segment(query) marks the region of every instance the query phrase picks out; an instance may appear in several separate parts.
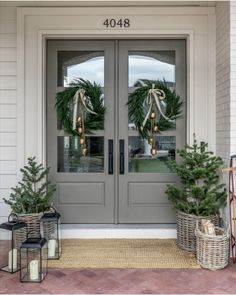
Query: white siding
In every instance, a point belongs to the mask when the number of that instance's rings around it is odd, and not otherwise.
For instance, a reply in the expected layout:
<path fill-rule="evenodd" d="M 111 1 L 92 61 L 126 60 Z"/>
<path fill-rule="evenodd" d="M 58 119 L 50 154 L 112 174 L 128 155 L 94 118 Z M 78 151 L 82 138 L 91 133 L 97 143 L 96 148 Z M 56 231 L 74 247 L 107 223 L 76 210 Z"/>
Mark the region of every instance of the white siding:
<path fill-rule="evenodd" d="M 3 201 L 3 197 L 8 198 L 11 192 L 10 188 L 16 185 L 16 117 L 16 72 L 17 68 L 16 59 L 16 8 L 12 7 L 1 7 L 0 10 L 0 222 L 5 220 L 5 217 L 10 213 L 10 208 Z"/>
<path fill-rule="evenodd" d="M 224 158 L 227 163 L 230 155 L 230 4 L 227 2 L 217 2 L 216 7 L 216 154 Z"/>
<path fill-rule="evenodd" d="M 230 37 L 230 41 L 231 51 L 230 49 L 231 67 L 230 71 L 231 79 L 231 83 L 230 87 L 231 97 L 230 118 L 231 123 L 230 136 L 231 143 L 230 144 L 230 149 L 231 155 L 236 153 L 236 5 L 235 1 L 231 1 L 231 24 L 230 30 L 231 30 Z"/>

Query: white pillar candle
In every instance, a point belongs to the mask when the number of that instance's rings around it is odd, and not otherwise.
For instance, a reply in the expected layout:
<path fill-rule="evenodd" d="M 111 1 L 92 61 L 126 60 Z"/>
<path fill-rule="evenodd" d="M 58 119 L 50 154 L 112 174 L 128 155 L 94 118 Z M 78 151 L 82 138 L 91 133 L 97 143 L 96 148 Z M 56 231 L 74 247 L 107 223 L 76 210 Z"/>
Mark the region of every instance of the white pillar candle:
<path fill-rule="evenodd" d="M 48 255 L 49 259 L 51 257 L 55 257 L 56 249 L 56 240 L 54 239 L 50 239 L 48 242 Z"/>
<path fill-rule="evenodd" d="M 30 262 L 30 280 L 38 280 L 39 278 L 39 261 L 37 260 L 33 260 L 31 261 Z"/>
<path fill-rule="evenodd" d="M 9 251 L 8 256 L 8 267 L 10 271 L 18 269 L 17 268 L 17 249 L 13 249 Z"/>

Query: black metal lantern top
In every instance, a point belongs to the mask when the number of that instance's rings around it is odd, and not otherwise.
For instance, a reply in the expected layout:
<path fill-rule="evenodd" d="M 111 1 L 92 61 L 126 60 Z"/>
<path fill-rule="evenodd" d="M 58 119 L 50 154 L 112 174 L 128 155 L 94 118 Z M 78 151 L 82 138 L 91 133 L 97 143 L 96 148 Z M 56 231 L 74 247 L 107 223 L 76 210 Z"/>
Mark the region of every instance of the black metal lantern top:
<path fill-rule="evenodd" d="M 27 224 L 24 222 L 22 222 L 18 220 L 18 216 L 16 214 L 12 213 L 8 216 L 8 222 L 4 223 L 3 222 L 0 226 L 0 230 L 1 229 L 12 231 L 17 230 L 21 228 L 27 227 Z M 11 220 L 9 219 L 13 216 L 17 217 L 16 218 L 16 220 Z"/>
<path fill-rule="evenodd" d="M 47 242 L 47 240 L 43 238 L 39 237 L 29 237 L 22 243 L 21 248 L 31 248 L 42 249 L 43 247 Z"/>
<path fill-rule="evenodd" d="M 48 213 L 44 213 L 40 220 L 40 221 L 44 222 L 48 222 L 55 221 L 59 220 L 61 216 L 60 213 L 56 212 L 50 212 Z"/>

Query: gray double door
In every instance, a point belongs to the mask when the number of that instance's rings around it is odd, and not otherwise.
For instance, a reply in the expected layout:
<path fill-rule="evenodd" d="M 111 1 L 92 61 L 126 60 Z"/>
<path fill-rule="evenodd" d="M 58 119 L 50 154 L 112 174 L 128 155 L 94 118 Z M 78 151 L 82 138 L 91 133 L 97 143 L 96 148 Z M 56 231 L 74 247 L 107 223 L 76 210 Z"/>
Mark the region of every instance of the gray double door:
<path fill-rule="evenodd" d="M 57 184 L 57 188 L 54 198 L 55 205 L 62 214 L 63 223 L 175 223 L 175 214 L 165 194 L 166 184 L 177 183 L 177 177 L 171 170 L 167 162 L 170 157 L 176 157 L 175 150 L 185 144 L 185 102 L 186 82 L 185 71 L 185 40 L 100 40 L 89 41 L 75 40 L 48 40 L 47 47 L 47 165 L 51 167 L 50 180 Z M 127 102 L 130 93 L 135 90 L 135 82 L 140 79 L 160 80 L 165 79 L 166 83 L 180 95 L 184 103 L 181 118 L 176 121 L 176 128 L 163 132 L 155 137 L 156 146 L 158 151 L 156 156 L 151 156 L 148 142 L 139 138 L 138 133 L 133 123 L 129 120 Z M 88 152 L 85 157 L 81 156 L 80 144 L 77 137 L 65 133 L 58 121 L 55 106 L 56 93 L 65 89 L 76 78 L 82 78 L 99 84 L 102 89 L 106 111 L 103 130 L 97 130 L 91 135 L 86 135 L 86 141 Z"/>

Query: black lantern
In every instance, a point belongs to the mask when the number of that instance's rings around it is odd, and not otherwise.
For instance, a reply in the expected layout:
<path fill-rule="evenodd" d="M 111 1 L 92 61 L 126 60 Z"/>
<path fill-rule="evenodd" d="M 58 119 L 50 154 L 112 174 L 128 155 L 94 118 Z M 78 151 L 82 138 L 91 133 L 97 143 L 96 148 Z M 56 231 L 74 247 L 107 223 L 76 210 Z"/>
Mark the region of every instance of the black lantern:
<path fill-rule="evenodd" d="M 61 254 L 61 217 L 60 213 L 57 212 L 55 208 L 53 208 L 55 212 L 44 213 L 40 220 L 41 236 L 48 240 L 48 259 L 59 259 Z"/>
<path fill-rule="evenodd" d="M 35 282 L 40 283 L 46 277 L 48 270 L 48 265 L 47 261 L 48 257 L 47 240 L 41 237 L 29 237 L 22 243 L 20 250 L 20 282 Z"/>
<path fill-rule="evenodd" d="M 16 238 L 17 232 L 21 231 L 24 229 L 26 234 L 26 229 L 27 225 L 23 222 L 19 222 L 16 214 L 11 213 L 8 218 L 8 222 L 0 224 L 0 229 L 4 229 L 2 230 L 8 231 L 8 233 L 6 232 L 6 239 L 0 241 L 0 262 L 1 266 L 0 270 L 5 271 L 10 273 L 14 273 L 20 270 L 19 248 L 16 242 Z M 13 220 L 9 220 L 12 218 L 13 216 Z M 9 235 L 10 232 L 10 237 Z"/>

